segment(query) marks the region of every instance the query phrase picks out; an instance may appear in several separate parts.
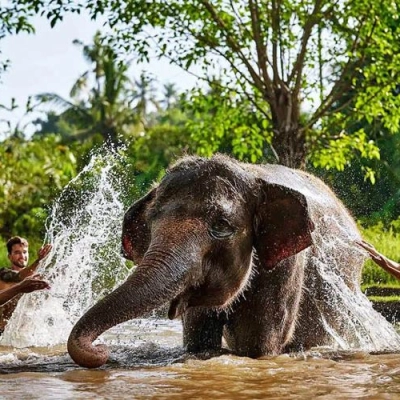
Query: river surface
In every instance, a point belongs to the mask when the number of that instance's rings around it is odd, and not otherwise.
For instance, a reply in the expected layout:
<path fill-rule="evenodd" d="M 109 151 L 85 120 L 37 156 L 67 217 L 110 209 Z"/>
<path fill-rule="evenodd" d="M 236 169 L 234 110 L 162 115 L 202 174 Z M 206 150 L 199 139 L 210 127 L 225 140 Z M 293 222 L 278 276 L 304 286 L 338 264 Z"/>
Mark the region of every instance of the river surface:
<path fill-rule="evenodd" d="M 201 359 L 185 354 L 181 346 L 181 326 L 179 321 L 148 319 L 123 324 L 114 328 L 100 338 L 111 347 L 111 355 L 107 364 L 99 369 L 91 370 L 82 368 L 73 363 L 66 351 L 65 345 L 17 348 L 6 346 L 0 346 L 0 399 L 180 399 L 383 399 L 400 399 L 400 353 L 392 352 L 377 354 L 360 351 L 342 351 L 326 348 L 316 348 L 308 352 L 252 359 L 225 354 Z"/>

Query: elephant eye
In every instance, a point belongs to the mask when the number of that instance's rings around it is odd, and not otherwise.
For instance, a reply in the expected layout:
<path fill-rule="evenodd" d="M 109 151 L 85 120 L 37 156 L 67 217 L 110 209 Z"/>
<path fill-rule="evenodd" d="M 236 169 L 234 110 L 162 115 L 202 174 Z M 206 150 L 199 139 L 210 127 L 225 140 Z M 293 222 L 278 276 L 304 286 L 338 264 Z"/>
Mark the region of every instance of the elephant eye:
<path fill-rule="evenodd" d="M 234 233 L 235 231 L 227 221 L 223 219 L 221 219 L 214 222 L 214 223 L 210 229 L 209 232 L 212 237 L 216 239 L 225 239 L 231 237 Z"/>

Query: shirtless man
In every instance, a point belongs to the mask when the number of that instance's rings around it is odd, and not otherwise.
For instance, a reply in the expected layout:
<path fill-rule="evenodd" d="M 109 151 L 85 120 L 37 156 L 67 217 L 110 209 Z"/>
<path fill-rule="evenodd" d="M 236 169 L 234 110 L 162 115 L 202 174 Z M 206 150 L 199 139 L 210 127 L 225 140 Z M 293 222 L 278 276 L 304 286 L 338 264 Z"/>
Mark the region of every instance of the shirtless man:
<path fill-rule="evenodd" d="M 17 236 L 10 239 L 7 243 L 8 257 L 11 263 L 11 269 L 5 268 L 0 269 L 0 304 L 4 304 L 0 309 L 0 332 L 2 332 L 16 307 L 19 300 L 22 296 L 22 294 L 38 290 L 41 290 L 49 287 L 48 283 L 41 280 L 39 276 L 34 274 L 40 262 L 48 255 L 51 250 L 51 244 L 44 245 L 38 252 L 38 257 L 32 265 L 28 266 L 29 252 L 27 240 Z"/>

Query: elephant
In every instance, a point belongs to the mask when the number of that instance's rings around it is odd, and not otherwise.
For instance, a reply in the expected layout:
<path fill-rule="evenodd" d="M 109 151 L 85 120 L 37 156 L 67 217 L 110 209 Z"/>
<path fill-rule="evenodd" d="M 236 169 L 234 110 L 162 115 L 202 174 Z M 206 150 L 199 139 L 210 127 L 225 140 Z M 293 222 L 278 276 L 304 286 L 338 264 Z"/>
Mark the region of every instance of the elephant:
<path fill-rule="evenodd" d="M 327 281 L 318 271 L 321 263 L 343 281 L 350 294 L 358 291 L 365 255 L 347 244 L 361 238 L 355 222 L 340 200 L 320 179 L 306 172 L 274 164 L 259 165 L 243 163 L 221 153 L 211 157 L 185 156 L 171 165 L 160 182 L 126 211 L 122 225 L 122 253 L 137 266 L 124 283 L 88 310 L 73 327 L 67 343 L 68 352 L 76 363 L 86 368 L 96 368 L 106 363 L 110 353 L 105 344 L 93 345 L 93 341 L 101 334 L 115 325 L 143 316 L 165 304 L 169 304 L 168 317 L 172 319 L 180 317 L 183 325 L 183 347 L 189 353 L 215 352 L 226 346 L 234 355 L 254 357 L 309 349 L 314 346 L 332 344 L 332 331 L 345 338 L 347 328 Z M 334 241 L 326 255 L 326 242 Z"/>

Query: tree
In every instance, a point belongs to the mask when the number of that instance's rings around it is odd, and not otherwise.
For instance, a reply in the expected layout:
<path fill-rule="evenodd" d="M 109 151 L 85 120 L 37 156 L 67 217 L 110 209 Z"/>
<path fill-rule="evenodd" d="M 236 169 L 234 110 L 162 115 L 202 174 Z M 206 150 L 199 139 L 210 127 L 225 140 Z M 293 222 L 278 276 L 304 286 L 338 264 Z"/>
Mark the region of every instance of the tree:
<path fill-rule="evenodd" d="M 400 135 L 389 133 L 381 124 L 369 125 L 365 122 L 363 129 L 368 138 L 372 139 L 377 143 L 381 155 L 380 159 L 367 160 L 363 159 L 356 160 L 350 165 L 346 165 L 339 171 L 333 168 L 329 170 L 318 168 L 312 172 L 321 176 L 335 190 L 357 219 L 367 225 L 372 225 L 380 221 L 387 227 L 400 215 Z M 353 129 L 360 129 L 359 126 Z"/>
<path fill-rule="evenodd" d="M 126 135 L 139 120 L 139 115 L 135 109 L 136 99 L 133 89 L 133 84 L 128 75 L 129 63 L 118 59 L 117 53 L 108 45 L 103 43 L 100 33 L 95 34 L 93 45 L 87 45 L 76 39 L 75 44 L 82 47 L 84 57 L 92 68 L 81 75 L 72 87 L 70 94 L 72 101 L 65 99 L 54 93 L 42 93 L 35 97 L 42 103 L 50 102 L 62 107 L 70 120 L 74 120 L 76 129 L 73 138 L 83 140 L 98 134 L 102 136 L 103 140 L 114 145 L 118 144 L 120 136 Z"/>
<path fill-rule="evenodd" d="M 353 156 L 357 153 L 366 158 L 376 157 L 378 153 L 374 143 L 369 143 L 361 131 L 348 135 L 344 129 L 349 118 L 356 122 L 360 118 L 380 118 L 391 132 L 397 132 L 400 124 L 398 112 L 400 100 L 393 93 L 400 74 L 399 52 L 399 4 L 394 1 L 368 2 L 364 0 L 252 0 L 231 2 L 226 0 L 149 1 L 143 0 L 122 0 L 118 2 L 107 0 L 86 0 L 80 3 L 69 0 L 35 0 L 28 7 L 25 0 L 12 0 L 12 4 L 22 10 L 22 16 L 35 12 L 45 14 L 52 24 L 60 20 L 65 12 L 77 12 L 84 8 L 95 18 L 104 14 L 113 30 L 113 40 L 118 42 L 125 52 L 137 51 L 143 60 L 149 60 L 150 56 L 166 57 L 172 62 L 189 71 L 194 66 L 202 67 L 201 77 L 207 80 L 217 72 L 223 78 L 222 85 L 237 96 L 237 102 L 248 100 L 264 119 L 264 134 L 272 139 L 264 144 L 271 146 L 280 163 L 296 167 L 305 165 L 307 155 L 318 149 L 334 145 L 333 152 Z M 331 106 L 346 92 L 350 91 L 353 85 L 357 87 L 351 100 L 352 112 L 345 114 Z M 362 85 L 354 85 L 360 74 L 363 78 Z M 322 161 L 328 157 L 323 154 Z"/>
<path fill-rule="evenodd" d="M 327 146 L 334 140 L 343 141 L 345 149 L 352 148 L 352 140 L 341 134 L 345 116 L 337 109 L 333 111 L 332 105 L 346 92 L 351 89 L 357 74 L 363 74 L 363 84 L 351 100 L 354 105 L 350 118 L 356 121 L 365 115 L 384 118 L 389 129 L 397 131 L 399 126 L 398 101 L 391 93 L 400 75 L 400 64 L 398 60 L 400 52 L 400 26 L 397 22 L 398 4 L 390 0 L 374 3 L 358 0 L 338 2 L 333 0 L 273 0 L 269 1 L 255 0 L 232 2 L 221 0 L 211 2 L 207 0 L 169 1 L 142 1 L 112 3 L 100 0 L 94 10 L 100 12 L 110 6 L 109 24 L 120 31 L 125 51 L 134 48 L 146 60 L 157 43 L 157 56 L 169 57 L 172 62 L 187 70 L 198 64 L 203 67 L 203 79 L 210 79 L 210 72 L 220 71 L 224 86 L 230 88 L 239 98 L 249 100 L 268 123 L 267 130 L 273 134 L 271 143 L 282 164 L 294 167 L 303 167 L 308 153 L 316 146 Z M 376 148 L 371 144 L 365 148 L 365 137 L 355 134 L 360 142 L 360 151 L 366 157 L 376 157 Z M 336 118 L 335 130 L 329 132 L 325 129 L 327 118 Z M 363 61 L 367 58 L 374 61 L 365 68 Z M 344 151 L 338 146 L 336 151 Z"/>
<path fill-rule="evenodd" d="M 60 143 L 59 137 L 50 135 L 43 139 L 27 141 L 17 137 L 11 137 L 0 143 L 0 236 L 6 238 L 16 234 L 38 237 L 43 235 L 44 223 L 48 210 L 49 204 L 76 173 L 76 159 L 70 148 Z"/>
<path fill-rule="evenodd" d="M 142 195 L 146 192 L 153 182 L 159 180 L 164 174 L 169 165 L 179 157 L 188 154 L 192 154 L 196 153 L 196 142 L 190 135 L 187 127 L 188 121 L 192 119 L 192 113 L 186 112 L 181 100 L 163 109 L 159 109 L 151 114 L 151 122 L 147 128 L 139 134 L 135 140 L 130 142 L 127 146 L 125 154 L 129 161 L 125 167 L 130 170 L 128 176 L 134 177 L 134 184 L 125 190 L 130 190 L 135 186 L 134 190 Z"/>
<path fill-rule="evenodd" d="M 156 97 L 156 90 L 154 84 L 154 78 L 149 77 L 143 70 L 140 75 L 139 79 L 134 81 L 135 87 L 134 92 L 133 90 L 132 100 L 136 102 L 134 109 L 143 126 L 146 127 L 147 125 L 147 117 L 149 113 L 149 108 L 152 104 L 156 109 L 159 109 L 159 103 Z"/>
<path fill-rule="evenodd" d="M 210 82 L 208 90 L 200 89 L 194 89 L 184 101 L 185 111 L 191 115 L 186 124 L 187 131 L 196 143 L 196 153 L 208 157 L 216 152 L 220 152 L 232 155 L 241 160 L 250 162 L 275 161 L 276 157 L 264 144 L 270 144 L 272 135 L 265 132 L 268 125 L 259 110 L 257 110 L 251 102 L 246 99 L 241 99 L 228 88 L 223 88 L 220 79 L 215 79 Z"/>
<path fill-rule="evenodd" d="M 6 118 L 0 119 L 0 138 L 5 139 L 11 137 L 18 138 L 22 139 L 25 138 L 25 133 L 27 126 L 32 123 L 26 119 L 32 111 L 31 98 L 29 97 L 26 103 L 24 113 L 17 122 L 12 122 Z M 16 103 L 14 98 L 12 98 L 10 106 L 5 106 L 0 103 L 0 109 L 8 112 L 12 112 L 19 107 Z"/>
<path fill-rule="evenodd" d="M 164 107 L 166 110 L 170 110 L 175 104 L 178 101 L 179 97 L 179 92 L 175 83 L 165 83 L 163 87 L 163 98 L 162 103 Z"/>
<path fill-rule="evenodd" d="M 342 134 L 344 140 L 338 142 L 340 146 L 346 140 L 353 138 L 351 146 L 363 144 L 367 146 L 369 141 L 375 143 L 379 149 L 379 155 L 373 159 L 355 159 L 351 164 L 346 161 L 345 157 L 351 150 L 350 146 L 340 154 L 335 149 L 336 143 L 320 148 L 313 158 L 314 166 L 324 166 L 325 172 L 317 168 L 316 173 L 323 176 L 338 193 L 356 217 L 368 224 L 374 224 L 380 219 L 386 226 L 396 219 L 400 211 L 400 194 L 399 190 L 400 178 L 400 156 L 399 149 L 400 137 L 399 132 L 395 132 L 387 126 L 388 119 L 382 114 L 371 119 L 371 114 L 366 114 L 355 121 L 349 118 Z M 351 91 L 343 94 L 341 98 L 331 106 L 333 111 L 339 109 L 342 115 L 349 115 L 356 106 L 354 93 L 364 84 L 363 74 L 359 73 L 357 79 L 353 79 L 353 87 Z M 354 139 L 355 132 L 367 139 L 358 143 Z M 391 95 L 397 97 L 400 93 L 398 82 L 396 88 Z M 365 59 L 364 64 L 366 70 L 370 64 L 375 62 L 370 59 Z M 329 123 L 335 124 L 333 117 Z"/>

